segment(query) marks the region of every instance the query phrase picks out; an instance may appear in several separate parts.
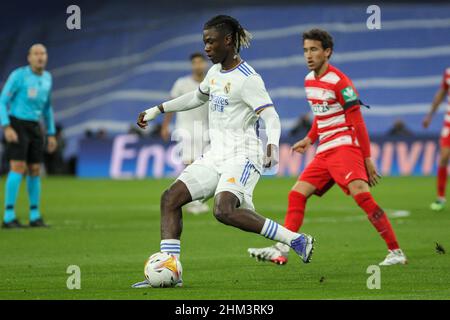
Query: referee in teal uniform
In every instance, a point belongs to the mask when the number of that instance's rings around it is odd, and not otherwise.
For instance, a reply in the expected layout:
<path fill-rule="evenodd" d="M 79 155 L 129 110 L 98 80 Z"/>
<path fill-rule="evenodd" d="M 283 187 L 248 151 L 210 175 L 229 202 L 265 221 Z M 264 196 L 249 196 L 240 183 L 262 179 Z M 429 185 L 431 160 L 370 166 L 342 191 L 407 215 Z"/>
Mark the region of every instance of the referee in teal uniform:
<path fill-rule="evenodd" d="M 57 149 L 57 142 L 55 136 L 55 125 L 51 100 L 52 78 L 50 73 L 45 70 L 48 58 L 46 48 L 41 44 L 35 44 L 29 49 L 28 58 L 29 65 L 18 68 L 11 73 L 2 90 L 0 97 L 0 119 L 4 137 L 7 143 L 6 154 L 10 165 L 10 169 L 5 184 L 3 228 L 20 228 L 25 227 L 17 220 L 15 209 L 18 193 L 23 176 L 26 175 L 27 190 L 29 198 L 29 227 L 47 227 L 41 215 L 40 210 L 41 181 L 40 176 L 40 169 L 44 151 L 44 135 L 40 126 L 40 118 L 44 118 L 47 136 L 47 151 L 51 153 Z"/>

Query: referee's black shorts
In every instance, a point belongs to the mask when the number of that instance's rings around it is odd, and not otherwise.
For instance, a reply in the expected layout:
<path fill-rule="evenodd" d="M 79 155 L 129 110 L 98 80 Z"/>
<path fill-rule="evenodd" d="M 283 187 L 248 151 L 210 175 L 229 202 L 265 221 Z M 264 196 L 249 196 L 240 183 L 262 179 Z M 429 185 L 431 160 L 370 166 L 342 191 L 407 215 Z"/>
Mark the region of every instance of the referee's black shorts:
<path fill-rule="evenodd" d="M 8 143 L 6 149 L 6 155 L 8 160 L 24 161 L 29 164 L 34 164 L 41 163 L 43 159 L 44 147 L 44 139 L 39 122 L 18 119 L 14 117 L 10 116 L 10 124 L 16 132 L 18 136 L 18 143 Z"/>

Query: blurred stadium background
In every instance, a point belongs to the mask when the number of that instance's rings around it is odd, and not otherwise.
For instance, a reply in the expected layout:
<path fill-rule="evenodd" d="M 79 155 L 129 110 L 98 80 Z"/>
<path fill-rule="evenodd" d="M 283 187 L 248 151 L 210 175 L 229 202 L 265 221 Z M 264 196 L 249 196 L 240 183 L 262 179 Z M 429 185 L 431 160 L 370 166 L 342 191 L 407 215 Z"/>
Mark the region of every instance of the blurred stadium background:
<path fill-rule="evenodd" d="M 287 154 L 288 143 L 303 136 L 308 129 L 308 110 L 303 87 L 303 79 L 307 71 L 302 55 L 301 32 L 312 27 L 322 27 L 331 32 L 335 40 L 335 50 L 331 62 L 348 74 L 354 82 L 364 102 L 372 107 L 363 111 L 373 142 L 373 154 L 383 175 L 433 175 L 436 169 L 437 141 L 443 118 L 444 104 L 428 130 L 421 128 L 421 122 L 441 81 L 444 70 L 448 66 L 450 54 L 450 5 L 444 3 L 381 3 L 381 30 L 367 30 L 367 4 L 349 2 L 315 5 L 306 1 L 253 1 L 134 1 L 76 1 L 81 9 L 81 30 L 69 30 L 65 27 L 67 18 L 66 9 L 72 2 L 16 2 L 5 5 L 7 13 L 0 22 L 0 82 L 2 86 L 11 70 L 26 63 L 26 51 L 32 43 L 41 42 L 47 46 L 49 54 L 48 69 L 54 77 L 53 101 L 56 121 L 60 130 L 61 147 L 58 155 L 48 159 L 47 171 L 52 174 L 76 174 L 82 177 L 147 177 L 176 176 L 183 167 L 167 160 L 173 149 L 158 137 L 158 122 L 148 131 L 143 132 L 136 129 L 135 118 L 140 111 L 168 98 L 170 89 L 176 79 L 189 73 L 189 54 L 203 49 L 201 34 L 203 23 L 218 12 L 233 15 L 254 34 L 253 44 L 241 54 L 263 77 L 282 119 L 284 150 L 279 175 L 297 175 L 311 158 Z M 149 148 L 147 167 L 137 168 L 137 160 L 142 149 Z M 112 169 L 113 160 L 120 162 Z M 7 169 L 3 161 L 2 172 Z"/>
<path fill-rule="evenodd" d="M 441 215 L 427 209 L 435 194 L 435 178 L 422 176 L 435 174 L 440 130 L 446 105 L 442 105 L 429 130 L 422 129 L 421 124 L 450 60 L 450 4 L 446 2 L 408 3 L 376 2 L 381 8 L 381 30 L 368 30 L 366 26 L 368 3 L 346 1 L 320 2 L 283 0 L 103 1 L 18 1 L 3 2 L 0 23 L 0 88 L 13 69 L 26 64 L 27 51 L 33 43 L 41 42 L 47 46 L 49 55 L 48 69 L 54 78 L 53 104 L 59 131 L 60 148 L 55 156 L 46 155 L 46 174 L 75 175 L 43 179 L 42 212 L 51 229 L 0 232 L 0 299 L 349 299 L 448 299 L 450 295 L 449 255 L 435 249 L 438 244 L 448 249 L 450 221 L 447 208 Z M 156 292 L 131 289 L 130 285 L 141 279 L 143 261 L 160 247 L 160 195 L 184 166 L 172 158 L 174 143 L 164 143 L 158 133 L 158 123 L 149 130 L 139 131 L 135 124 L 137 113 L 168 98 L 170 89 L 177 78 L 190 73 L 189 54 L 203 50 L 202 27 L 207 18 L 220 13 L 235 15 L 254 35 L 253 44 L 241 54 L 261 74 L 281 116 L 283 130 L 279 179 L 262 178 L 255 191 L 254 200 L 259 212 L 282 223 L 287 203 L 287 195 L 296 176 L 312 158 L 314 147 L 304 156 L 290 154 L 289 147 L 293 141 L 302 138 L 308 129 L 308 107 L 303 88 L 303 79 L 307 72 L 302 53 L 301 33 L 310 27 L 323 27 L 333 34 L 336 46 L 331 62 L 350 76 L 360 93 L 362 100 L 372 108 L 363 110 L 372 141 L 372 154 L 382 174 L 401 177 L 386 178 L 372 192 L 386 210 L 410 261 L 409 265 L 383 269 L 382 290 L 367 290 L 367 266 L 378 263 L 385 254 L 385 247 L 359 208 L 336 187 L 323 199 L 311 198 L 303 230 L 318 237 L 318 246 L 312 265 L 303 265 L 293 261 L 282 267 L 255 262 L 247 257 L 247 247 L 268 246 L 267 240 L 218 223 L 211 214 L 184 216 L 183 251 L 184 289 Z M 66 7 L 75 3 L 81 7 L 81 30 L 68 31 Z M 82 290 L 67 290 L 68 265 L 78 265 L 82 271 Z M 28 200 L 23 189 L 17 205 L 18 218 L 26 222 Z M 3 202 L 6 164 L 1 146 L 0 193 Z M 111 178 L 152 178 L 123 181 L 97 178 Z"/>

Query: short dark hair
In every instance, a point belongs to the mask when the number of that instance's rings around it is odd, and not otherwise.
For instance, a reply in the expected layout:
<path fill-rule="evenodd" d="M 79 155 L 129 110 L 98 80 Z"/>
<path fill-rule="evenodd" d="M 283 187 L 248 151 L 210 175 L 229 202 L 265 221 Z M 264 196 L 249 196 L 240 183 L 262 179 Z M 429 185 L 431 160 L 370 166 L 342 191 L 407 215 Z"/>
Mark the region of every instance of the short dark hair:
<path fill-rule="evenodd" d="M 249 47 L 252 36 L 249 32 L 242 27 L 237 19 L 227 15 L 218 15 L 205 22 L 204 29 L 216 28 L 218 30 L 228 33 L 232 34 L 234 44 L 237 52 L 239 52 L 242 46 Z"/>
<path fill-rule="evenodd" d="M 190 60 L 191 61 L 195 59 L 196 58 L 201 58 L 206 61 L 206 57 L 200 52 L 195 52 L 191 54 L 189 58 Z"/>
<path fill-rule="evenodd" d="M 309 40 L 315 40 L 320 41 L 322 46 L 324 50 L 328 48 L 332 49 L 331 50 L 331 53 L 333 52 L 333 47 L 334 45 L 332 36 L 326 31 L 321 29 L 312 29 L 303 33 L 303 42 L 308 39 Z M 331 54 L 330 55 L 331 58 Z"/>

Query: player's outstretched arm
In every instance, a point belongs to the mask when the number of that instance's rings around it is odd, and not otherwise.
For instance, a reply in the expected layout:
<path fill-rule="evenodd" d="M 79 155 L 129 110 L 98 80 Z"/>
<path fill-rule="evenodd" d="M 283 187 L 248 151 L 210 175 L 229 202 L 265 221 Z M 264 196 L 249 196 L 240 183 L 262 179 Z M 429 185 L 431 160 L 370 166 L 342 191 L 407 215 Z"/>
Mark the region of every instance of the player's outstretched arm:
<path fill-rule="evenodd" d="M 164 113 L 184 111 L 193 109 L 202 106 L 208 99 L 209 95 L 203 93 L 199 90 L 196 90 L 185 94 L 177 98 L 170 100 L 159 105 L 148 109 L 140 113 L 138 117 L 137 124 L 140 128 L 147 128 L 147 122 L 155 119 L 159 114 Z"/>
<path fill-rule="evenodd" d="M 267 145 L 266 153 L 264 159 L 264 167 L 269 168 L 275 166 L 279 161 L 279 154 L 278 150 L 279 146 L 279 142 L 281 134 L 281 126 L 279 117 L 274 107 L 269 107 L 262 110 L 259 114 L 260 118 L 264 121 L 268 140 Z"/>
<path fill-rule="evenodd" d="M 434 98 L 429 112 L 425 117 L 422 124 L 424 128 L 428 128 L 431 122 L 432 118 L 434 114 L 437 110 L 444 99 L 446 94 L 446 90 L 442 87 L 436 93 Z"/>

